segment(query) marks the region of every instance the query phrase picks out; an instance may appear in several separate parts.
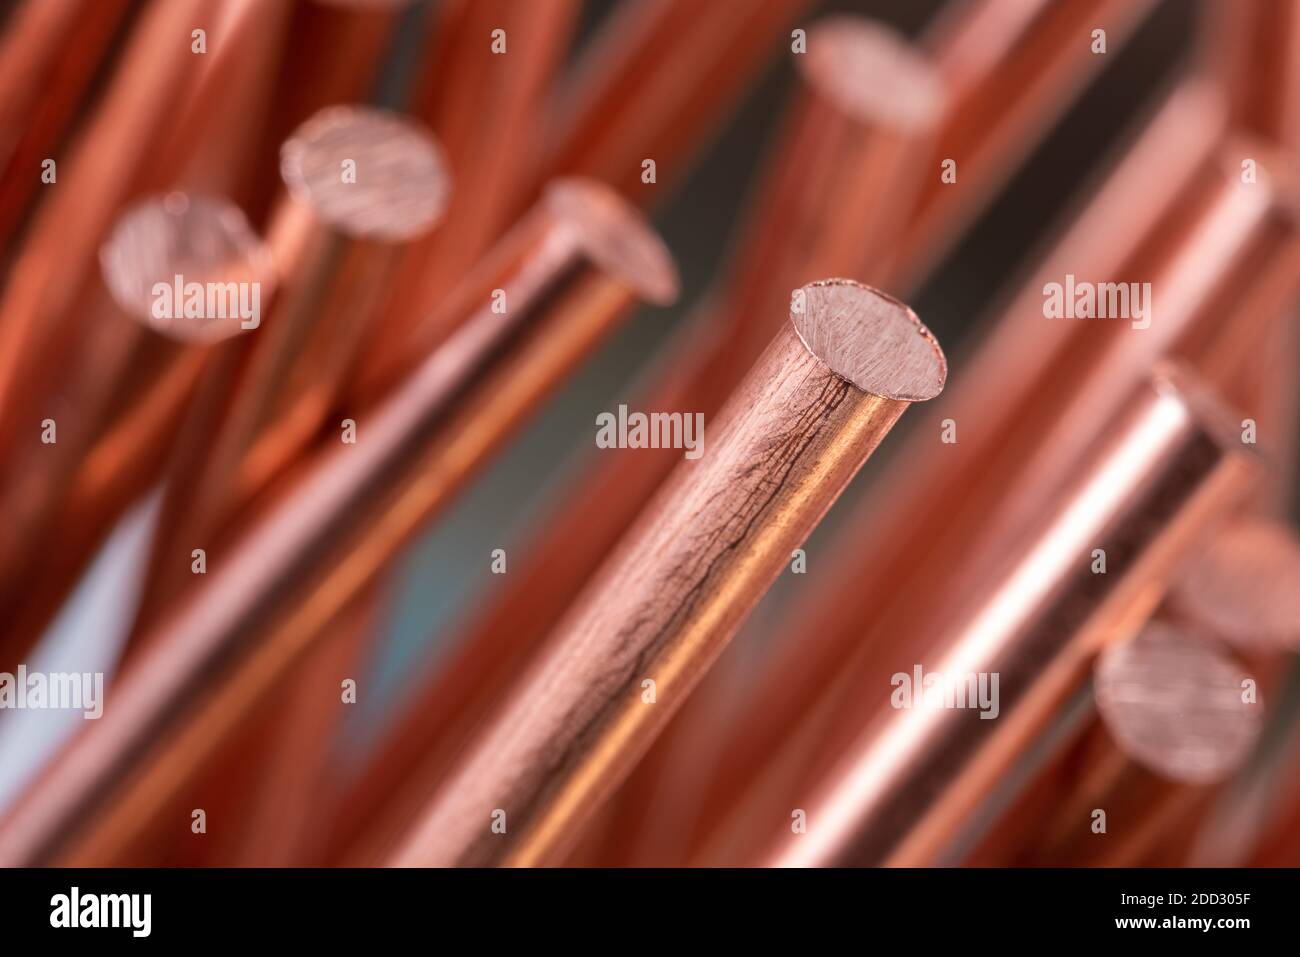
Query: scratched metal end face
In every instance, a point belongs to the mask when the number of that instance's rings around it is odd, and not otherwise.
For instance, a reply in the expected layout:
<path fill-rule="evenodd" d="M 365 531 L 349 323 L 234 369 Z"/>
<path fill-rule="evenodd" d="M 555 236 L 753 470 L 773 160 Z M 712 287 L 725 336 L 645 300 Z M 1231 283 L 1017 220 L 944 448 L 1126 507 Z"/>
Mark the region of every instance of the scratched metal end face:
<path fill-rule="evenodd" d="M 281 149 L 281 174 L 291 194 L 311 208 L 320 219 L 349 236 L 392 242 L 410 239 L 429 231 L 443 217 L 451 191 L 451 175 L 441 148 L 425 128 L 406 117 L 372 108 L 341 106 L 323 109 L 297 128 Z"/>
<path fill-rule="evenodd" d="M 923 401 L 935 397 L 943 390 L 947 373 L 946 359 L 935 338 L 907 305 L 871 287 L 847 279 L 830 279 L 809 284 L 794 291 L 790 313 L 792 324 L 804 345 L 833 371 L 867 393 L 901 401 Z"/>
<path fill-rule="evenodd" d="M 1095 676 L 1097 706 L 1104 722 L 1126 753 L 1161 775 L 1177 781 L 1204 784 L 1222 779 L 1240 766 L 1255 745 L 1260 729 L 1259 705 L 1244 690 L 1245 671 L 1215 643 L 1193 632 L 1156 622 L 1135 639 L 1108 648 L 1099 661 Z"/>

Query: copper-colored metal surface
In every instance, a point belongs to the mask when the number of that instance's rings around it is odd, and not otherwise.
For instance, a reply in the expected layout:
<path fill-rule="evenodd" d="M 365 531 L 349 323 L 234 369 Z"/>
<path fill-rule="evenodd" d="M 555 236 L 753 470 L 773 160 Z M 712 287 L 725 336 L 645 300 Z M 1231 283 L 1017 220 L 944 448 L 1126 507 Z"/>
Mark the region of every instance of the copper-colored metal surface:
<path fill-rule="evenodd" d="M 126 0 L 105 0 L 88 6 L 81 0 L 26 0 L 13 13 L 0 39 L 0 184 L 0 254 L 5 250 L 41 183 L 41 162 L 54 155 L 73 120 L 97 69 L 130 7 Z"/>
<path fill-rule="evenodd" d="M 379 373 L 401 363 L 409 330 L 432 311 L 497 238 L 526 201 L 529 184 L 540 158 L 546 91 L 566 47 L 578 6 L 576 0 L 540 0 L 523 4 L 510 0 L 453 0 L 436 11 L 432 48 L 414 85 L 410 110 L 436 133 L 446 149 L 453 187 L 445 228 L 414 247 L 404 258 L 380 334 L 365 358 L 365 366 Z M 462 95 L 465 89 L 477 90 L 480 98 L 472 100 Z"/>
<path fill-rule="evenodd" d="M 958 533 L 957 516 L 968 513 L 977 521 L 1009 494 L 1001 483 L 1016 466 L 1004 438 L 1010 434 L 1037 435 L 1020 423 L 1046 413 L 1046 395 L 1060 394 L 1047 370 L 1050 359 L 1084 368 L 1069 344 L 1086 341 L 1094 330 L 1043 318 L 1043 286 L 1072 272 L 1100 277 L 1144 273 L 1126 266 L 1148 248 L 1163 248 L 1162 225 L 1200 176 L 1222 127 L 1222 114 L 1213 92 L 1195 84 L 1175 88 L 1090 202 L 992 317 L 987 337 L 961 367 L 950 390 L 902 445 L 822 554 L 818 579 L 809 583 L 775 627 L 748 706 L 734 719 L 731 745 L 713 772 L 715 784 L 703 814 L 711 818 L 745 791 L 787 733 L 815 705 L 871 634 L 879 647 L 924 630 L 909 615 L 951 602 L 952 592 L 937 597 L 928 585 L 931 575 L 951 579 L 931 558 L 943 541 L 954 543 L 949 555 L 962 560 L 975 532 Z M 957 443 L 936 443 L 948 419 L 958 425 Z M 904 604 L 898 591 L 907 580 L 917 584 L 916 598 Z M 860 570 L 868 565 L 890 569 L 886 576 L 864 577 Z M 880 620 L 896 601 L 900 612 L 888 626 Z M 1126 393 L 1109 382 L 1103 389 L 1118 400 Z M 1008 462 L 995 476 L 987 471 L 999 460 Z M 1125 222 L 1130 228 L 1114 230 L 1114 222 Z M 979 569 L 986 566 L 970 561 L 964 567 Z"/>
<path fill-rule="evenodd" d="M 536 665 L 475 742 L 392 860 L 399 864 L 538 864 L 553 860 L 576 840 L 574 823 L 606 797 L 690 690 L 800 543 L 909 404 L 941 392 L 947 364 L 933 339 L 908 308 L 868 288 L 839 280 L 806 285 L 793 296 L 790 319 L 722 412 L 711 445 L 699 465 L 684 463 L 560 626 Z M 486 811 L 497 807 L 508 816 L 508 834 L 494 834 Z"/>
<path fill-rule="evenodd" d="M 248 807 L 242 834 L 226 863 L 236 866 L 289 866 L 311 856 L 311 849 L 322 841 L 323 792 L 334 776 L 332 765 L 348 709 L 355 709 L 355 689 L 361 685 L 367 652 L 379 625 L 376 596 L 366 591 L 330 625 L 329 632 L 294 675 L 287 701 L 276 701 L 271 719 L 273 734 L 264 769 Z M 353 680 L 353 701 L 345 700 L 344 680 Z"/>
<path fill-rule="evenodd" d="M 223 200 L 175 193 L 145 200 L 124 212 L 101 251 L 103 282 L 102 304 L 92 311 L 80 365 L 67 378 L 67 394 L 53 407 L 57 441 L 47 444 L 35 433 L 11 450 L 19 464 L 3 487 L 9 515 L 7 533 L 0 545 L 0 579 L 9 584 L 10 621 L 4 644 L 4 659 L 13 664 L 34 641 L 87 551 L 62 538 L 62 547 L 29 584 L 16 575 L 35 538 L 67 520 L 57 512 L 71 497 L 73 517 L 78 519 L 74 489 L 81 469 L 100 465 L 95 459 L 97 437 L 111 430 L 111 409 L 124 393 L 133 393 L 130 371 L 149 367 L 161 369 L 158 386 L 142 390 L 145 408 L 152 407 L 169 384 L 169 368 L 187 374 L 184 346 L 242 333 L 239 314 L 208 316 L 186 316 L 184 294 L 173 294 L 177 275 L 187 284 L 257 284 L 269 297 L 275 285 L 268 253 L 238 210 Z M 166 288 L 173 308 L 159 312 L 158 283 Z"/>
<path fill-rule="evenodd" d="M 17 527 L 55 536 L 63 546 L 47 556 L 21 586 L 22 619 L 11 628 L 15 640 L 31 642 L 122 508 L 140 494 L 170 442 L 172 427 L 188 392 L 174 388 L 188 379 L 195 360 L 154 336 L 140 336 L 136 325 L 102 321 L 94 305 L 101 283 L 86 271 L 86 244 L 106 241 L 111 217 L 121 213 L 128 199 L 150 189 L 197 183 L 223 192 L 236 185 L 245 143 L 228 121 L 230 112 L 254 114 L 262 93 L 252 81 L 272 58 L 285 3 L 238 0 L 212 8 L 187 2 L 152 6 L 138 22 L 106 98 L 100 102 L 49 198 L 31 227 L 23 261 L 14 266 L 9 331 L 26 342 L 25 351 L 7 413 L 37 424 L 50 412 L 54 399 L 46 382 L 75 394 L 89 377 L 117 382 L 109 357 L 135 357 L 130 376 L 105 411 L 77 400 L 80 436 L 115 443 L 126 437 L 137 457 L 126 459 L 126 470 L 105 485 L 99 472 L 94 486 L 114 494 L 61 512 L 58 533 L 40 527 L 58 487 L 45 488 L 46 505 L 30 505 L 30 515 L 11 519 Z M 211 28 L 211 48 L 200 58 L 173 38 L 188 34 L 197 17 Z M 153 142 L 148 163 L 140 163 L 135 138 L 123 154 L 115 145 L 123 132 Z M 86 467 L 103 468 L 106 455 L 89 452 Z M 136 426 L 163 429 L 157 433 L 122 431 L 128 418 Z M 113 437 L 96 435 L 88 421 L 101 421 Z M 130 123 L 118 123 L 113 110 L 130 110 Z M 63 451 L 71 460 L 80 452 L 67 442 Z M 96 193 L 91 202 L 76 199 L 87 189 Z M 37 433 L 26 429 L 18 435 L 25 444 Z M 170 110 L 180 108 L 179 120 L 169 124 Z M 39 470 L 25 478 L 39 487 Z M 166 55 L 154 56 L 154 44 L 162 44 Z M 171 87 L 168 98 L 154 86 Z M 156 408 L 158 399 L 172 404 Z M 113 155 L 101 160 L 101 149 Z"/>
<path fill-rule="evenodd" d="M 1300 651 L 1300 544 L 1293 530 L 1267 520 L 1243 518 L 1222 530 L 1175 583 L 1169 599 L 1174 615 L 1200 623 L 1215 635 L 1248 653 Z"/>
<path fill-rule="evenodd" d="M 630 3 L 624 0 L 562 84 L 548 128 L 551 137 L 542 166 L 544 176 L 585 174 L 610 183 L 631 201 L 646 207 L 664 198 L 698 153 L 710 124 L 724 114 L 761 67 L 765 54 L 775 47 L 809 0 L 767 0 L 759 5 L 742 0 L 717 0 L 703 5 L 694 0 L 653 0 Z M 656 162 L 656 183 L 643 183 L 643 160 Z"/>
<path fill-rule="evenodd" d="M 593 184 L 562 182 L 549 189 L 544 205 L 558 225 L 521 253 L 507 242 L 506 255 L 519 257 L 506 291 L 507 312 L 484 304 L 453 339 L 433 354 L 358 424 L 358 442 L 320 450 L 286 483 L 284 494 L 237 542 L 192 597 L 163 618 L 116 692 L 123 706 L 78 735 L 61 753 L 48 773 L 0 827 L 0 860 L 116 861 L 144 834 L 159 810 L 311 644 L 325 624 L 363 590 L 591 347 L 637 297 L 664 304 L 676 294 L 675 271 L 660 242 L 613 194 Z M 78 817 L 89 800 L 99 809 L 89 820 Z"/>
<path fill-rule="evenodd" d="M 947 627 L 947 635 L 914 657 L 920 671 L 961 686 L 967 675 L 999 676 L 993 721 L 982 697 L 975 707 L 931 707 L 928 701 L 896 706 L 897 675 L 859 673 L 859 679 L 879 688 L 856 708 L 871 718 L 829 773 L 802 787 L 794 807 L 806 810 L 807 833 L 770 831 L 740 839 L 752 849 L 742 858 L 789 867 L 838 862 L 916 864 L 931 861 L 1022 748 L 1081 678 L 1081 671 L 1102 644 L 1133 625 L 1143 607 L 1150 609 L 1184 546 L 1246 491 L 1254 469 L 1230 415 L 1182 371 L 1169 368 L 1140 388 L 1055 509 L 1050 509 L 982 595 Z M 1096 548 L 1104 548 L 1109 560 L 1105 574 L 1095 573 Z M 721 837 L 707 854 L 734 854 Z"/>
<path fill-rule="evenodd" d="M 1244 129 L 1293 148 L 1300 143 L 1300 5 L 1293 0 L 1249 0 L 1238 4 L 1211 3 L 1206 5 L 1205 17 L 1201 26 L 1203 52 L 1209 72 L 1225 90 L 1234 122 Z"/>
<path fill-rule="evenodd" d="M 151 622 L 159 609 L 185 586 L 194 547 L 220 553 L 219 533 L 316 438 L 328 414 L 335 409 L 344 381 L 372 330 L 371 323 L 393 276 L 401 245 L 432 230 L 445 210 L 449 182 L 440 148 L 418 124 L 386 112 L 354 107 L 332 107 L 307 120 L 283 145 L 281 171 L 288 193 L 277 208 L 268 239 L 280 275 L 286 277 L 231 392 L 230 407 L 190 472 L 172 483 L 151 564 L 151 587 L 141 611 L 141 626 Z"/>
<path fill-rule="evenodd" d="M 1081 0 L 1069 3 L 1035 0 L 1009 4 L 998 0 L 966 0 L 947 7 L 922 40 L 950 91 L 949 117 L 937 138 L 933 157 L 926 167 L 931 174 L 898 254 L 900 282 L 906 286 L 929 269 L 991 198 L 1107 59 L 1093 50 L 1095 29 L 1104 29 L 1107 56 L 1118 49 L 1152 6 L 1150 0 Z M 956 182 L 943 182 L 937 174 L 945 160 L 956 161 Z"/>
<path fill-rule="evenodd" d="M 519 0 L 0 0 L 0 866 L 841 865 L 1183 867 L 1300 864 L 1300 545 L 1295 526 L 1300 460 L 1300 0 L 877 0 Z M 957 357 L 955 387 L 919 415 L 900 412 L 942 388 L 947 362 L 901 299 L 916 302 Z M 635 210 L 654 208 L 666 246 Z"/>
<path fill-rule="evenodd" d="M 325 107 L 369 102 L 401 19 L 414 0 L 296 0 L 287 4 L 289 38 L 268 87 L 278 93 L 267 101 L 266 113 L 247 138 L 253 149 L 252 167 L 257 175 L 251 178 L 241 198 L 255 223 L 263 224 L 273 205 L 280 183 L 274 176 L 283 142 L 303 123 Z"/>
<path fill-rule="evenodd" d="M 1244 762 L 1259 735 L 1261 724 L 1260 706 L 1245 695 L 1242 680 L 1246 672 L 1210 639 L 1155 622 L 1131 642 L 1112 645 L 1101 653 L 1093 675 L 1098 713 L 1118 746 L 1130 757 L 1167 778 L 1198 786 L 1221 780 Z"/>
<path fill-rule="evenodd" d="M 39 206 L 0 299 L 0 450 L 6 450 L 24 424 L 30 423 L 44 381 L 49 381 L 67 349 L 68 323 L 87 283 L 93 282 L 93 259 L 112 219 L 135 190 L 141 157 L 155 144 L 168 120 L 167 111 L 191 54 L 187 46 L 166 42 L 167 35 L 187 36 L 206 0 L 181 0 L 175 3 L 153 5 L 134 32 L 104 99 L 61 165 L 60 186 Z"/>
<path fill-rule="evenodd" d="M 791 290 L 821 275 L 882 275 L 890 237 L 896 234 L 919 178 L 918 170 L 910 167 L 942 102 L 933 74 L 898 36 L 865 20 L 835 17 L 809 29 L 807 56 L 796 58 L 804 84 L 788 111 L 789 131 L 758 188 L 755 207 L 723 285 L 671 343 L 666 362 L 651 369 L 652 389 L 642 405 L 655 411 L 697 410 L 710 418 L 777 329 Z M 359 774 L 339 824 L 344 845 L 405 780 L 407 791 L 432 778 L 449 755 L 533 649 L 540 643 L 679 459 L 675 449 L 604 450 L 595 455 L 563 507 L 555 511 L 479 618 L 467 624 L 454 652 L 416 692 L 366 770 Z M 877 187 L 881 182 L 897 184 L 884 196 Z"/>
<path fill-rule="evenodd" d="M 1093 864 L 1101 866 L 1131 866 L 1141 862 L 1188 810 L 1205 805 L 1213 787 L 1242 767 L 1259 738 L 1263 705 L 1245 694 L 1244 681 L 1251 673 L 1202 633 L 1157 620 L 1131 641 L 1107 647 L 1096 664 L 1093 694 L 1099 719 L 1086 734 L 1086 750 L 1076 751 L 1054 773 L 1057 779 L 1048 801 L 1031 812 L 1022 801 L 1006 815 L 1020 818 L 1015 845 L 1004 839 L 988 849 L 996 863 L 1028 865 Z"/>

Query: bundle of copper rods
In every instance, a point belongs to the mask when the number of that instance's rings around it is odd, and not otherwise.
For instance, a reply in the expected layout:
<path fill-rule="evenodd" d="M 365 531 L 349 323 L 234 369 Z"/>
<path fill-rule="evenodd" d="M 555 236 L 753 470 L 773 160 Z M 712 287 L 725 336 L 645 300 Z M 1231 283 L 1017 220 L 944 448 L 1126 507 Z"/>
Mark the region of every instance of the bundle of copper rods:
<path fill-rule="evenodd" d="M 1300 0 L 931 0 L 906 5 L 828 0 L 17 0 L 0 13 L 0 864 L 100 866 L 1300 866 L 1300 537 L 1293 526 L 1300 425 Z"/>

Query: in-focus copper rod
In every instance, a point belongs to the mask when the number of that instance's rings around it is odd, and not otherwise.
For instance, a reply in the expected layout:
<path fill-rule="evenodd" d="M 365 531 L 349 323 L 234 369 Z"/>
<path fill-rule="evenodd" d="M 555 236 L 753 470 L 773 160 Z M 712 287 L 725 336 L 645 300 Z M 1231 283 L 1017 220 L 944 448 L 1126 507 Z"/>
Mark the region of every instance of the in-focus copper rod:
<path fill-rule="evenodd" d="M 391 859 L 401 865 L 538 864 L 552 862 L 577 840 L 580 823 L 625 776 L 826 510 L 910 403 L 938 395 L 946 377 L 946 363 L 932 336 L 903 304 L 848 280 L 829 280 L 795 290 L 789 325 L 782 329 L 723 411 L 700 461 L 682 465 L 561 625 L 527 678 L 516 687 Z M 498 810 L 504 815 L 506 834 L 493 833 Z"/>
<path fill-rule="evenodd" d="M 867 278 L 881 274 L 890 240 L 900 229 L 919 175 L 906 161 L 928 142 L 927 131 L 941 107 L 941 91 L 926 64 L 895 33 L 862 18 L 835 17 L 810 27 L 807 54 L 795 57 L 802 84 L 787 112 L 788 133 L 756 190 L 755 209 L 719 294 L 701 308 L 651 371 L 652 388 L 638 407 L 658 411 L 698 411 L 711 418 L 777 329 L 791 290 L 823 274 Z M 605 450 L 588 457 L 588 465 L 563 503 L 551 516 L 480 617 L 466 624 L 453 652 L 413 694 L 366 770 L 358 775 L 339 827 L 348 835 L 367 823 L 417 765 L 433 775 L 439 763 L 435 750 L 447 756 L 554 625 L 676 463 L 681 452 L 671 449 Z"/>
<path fill-rule="evenodd" d="M 1067 355 L 1072 338 L 1096 331 L 1043 318 L 1043 286 L 1073 272 L 1099 277 L 1116 276 L 1145 246 L 1161 247 L 1160 226 L 1194 182 L 1211 155 L 1224 125 L 1220 104 L 1208 88 L 1191 83 L 1174 89 L 1142 133 L 1122 155 L 1088 205 L 1078 212 L 1034 268 L 988 316 L 980 346 L 962 366 L 950 390 L 903 441 L 886 467 L 818 559 L 821 575 L 806 584 L 773 632 L 776 639 L 760 664 L 751 701 L 737 716 L 727 753 L 714 770 L 715 782 L 703 816 L 713 818 L 748 789 L 750 777 L 764 767 L 789 728 L 815 707 L 895 597 L 901 582 L 916 578 L 922 590 L 935 572 L 928 560 L 937 543 L 952 535 L 952 513 L 962 511 L 970 483 L 977 481 L 988 463 L 998 461 L 1005 436 L 1015 431 L 1020 410 L 1042 401 L 1036 391 L 1042 370 L 1052 355 Z M 947 419 L 957 423 L 957 442 L 940 445 Z M 906 623 L 882 637 L 886 643 L 915 629 Z M 878 565 L 888 571 L 878 577 L 861 575 L 861 568 Z M 934 502 L 951 503 L 946 512 L 935 511 Z M 923 591 L 926 607 L 935 600 Z"/>
<path fill-rule="evenodd" d="M 397 554 L 638 298 L 664 304 L 676 296 L 677 282 L 671 259 L 654 234 L 613 193 L 595 184 L 568 180 L 549 189 L 537 215 L 550 222 L 524 250 L 503 239 L 503 253 L 516 264 L 504 289 L 505 312 L 486 301 L 455 337 L 432 355 L 377 408 L 357 418 L 357 443 L 323 449 L 285 484 L 283 497 L 232 548 L 220 567 L 210 567 L 204 586 L 160 622 L 157 636 L 125 674 L 102 718 L 67 745 L 46 774 L 0 826 L 0 860 L 119 861 L 154 825 L 168 802 L 312 644 L 327 623 L 378 576 Z"/>
<path fill-rule="evenodd" d="M 1075 99 L 1091 77 L 1101 70 L 1151 8 L 1151 0 L 1078 0 L 1068 3 L 1038 0 L 1009 4 L 996 0 L 967 0 L 947 8 L 922 40 L 951 90 L 949 113 L 926 168 L 930 174 L 898 256 L 897 282 L 909 287 L 939 259 Z M 1106 35 L 1106 55 L 1093 52 L 1093 31 L 1102 27 Z M 956 182 L 946 182 L 939 176 L 945 159 L 956 161 Z"/>
<path fill-rule="evenodd" d="M 645 207 L 663 200 L 687 171 L 702 145 L 706 133 L 725 114 L 760 69 L 767 53 L 777 47 L 809 0 L 770 0 L 756 5 L 746 0 L 714 0 L 703 5 L 696 0 L 624 0 L 586 49 L 559 91 L 549 127 L 553 132 L 539 181 L 555 175 L 588 175 L 610 183 L 631 201 Z M 656 161 L 656 184 L 642 183 L 643 160 Z"/>
<path fill-rule="evenodd" d="M 1185 370 L 1166 367 L 1128 399 L 1126 413 L 1116 422 L 1056 508 L 1047 510 L 1039 526 L 965 613 L 955 615 L 945 637 L 918 657 L 917 670 L 939 676 L 939 687 L 955 694 L 982 680 L 986 697 L 932 705 L 929 683 L 898 707 L 898 674 L 862 674 L 881 689 L 858 709 L 874 716 L 829 772 L 799 787 L 807 833 L 775 824 L 766 838 L 750 837 L 755 854 L 743 859 L 781 866 L 811 866 L 837 863 L 918 864 L 932 862 L 1020 751 L 1082 678 L 1082 670 L 1102 643 L 1133 624 L 1136 610 L 1151 607 L 1185 547 L 1249 488 L 1256 466 L 1231 414 Z M 1095 572 L 1097 547 L 1108 555 L 1105 575 Z"/>

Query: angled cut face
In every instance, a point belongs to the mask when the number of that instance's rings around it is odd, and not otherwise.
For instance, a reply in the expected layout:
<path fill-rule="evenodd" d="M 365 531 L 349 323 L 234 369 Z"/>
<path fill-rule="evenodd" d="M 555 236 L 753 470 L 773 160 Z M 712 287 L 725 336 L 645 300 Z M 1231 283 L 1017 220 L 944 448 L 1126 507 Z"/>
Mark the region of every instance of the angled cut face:
<path fill-rule="evenodd" d="M 924 401 L 939 395 L 946 381 L 947 367 L 945 356 L 934 337 L 907 305 L 868 286 L 847 279 L 829 279 L 805 285 L 794 292 L 790 314 L 792 325 L 806 347 L 833 371 L 867 393 L 901 401 Z"/>

